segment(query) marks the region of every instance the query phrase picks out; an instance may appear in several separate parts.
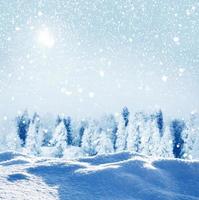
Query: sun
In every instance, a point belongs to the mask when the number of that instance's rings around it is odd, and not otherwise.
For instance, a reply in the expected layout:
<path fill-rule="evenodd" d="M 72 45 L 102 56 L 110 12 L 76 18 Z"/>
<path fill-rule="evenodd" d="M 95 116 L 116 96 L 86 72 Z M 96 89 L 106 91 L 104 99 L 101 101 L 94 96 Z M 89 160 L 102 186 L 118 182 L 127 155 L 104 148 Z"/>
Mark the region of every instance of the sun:
<path fill-rule="evenodd" d="M 46 27 L 45 29 L 39 30 L 37 36 L 37 37 L 39 44 L 40 44 L 45 47 L 50 48 L 52 48 L 54 46 L 55 42 L 55 40 L 53 35 Z"/>

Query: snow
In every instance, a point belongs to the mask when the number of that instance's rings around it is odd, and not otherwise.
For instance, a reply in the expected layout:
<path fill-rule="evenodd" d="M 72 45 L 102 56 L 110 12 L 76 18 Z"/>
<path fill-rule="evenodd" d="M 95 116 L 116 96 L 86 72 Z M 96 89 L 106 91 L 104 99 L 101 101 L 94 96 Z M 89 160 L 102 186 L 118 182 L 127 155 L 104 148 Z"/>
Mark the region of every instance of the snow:
<path fill-rule="evenodd" d="M 174 37 L 173 40 L 174 42 L 178 43 L 179 41 L 179 37 Z"/>
<path fill-rule="evenodd" d="M 162 75 L 162 80 L 163 82 L 167 82 L 168 78 L 168 77 L 164 75 L 163 77 Z"/>
<path fill-rule="evenodd" d="M 92 98 L 93 98 L 95 94 L 93 92 L 89 92 L 89 97 Z"/>
<path fill-rule="evenodd" d="M 150 113 L 138 112 L 134 113 L 130 111 L 130 113 L 126 106 L 121 113 L 116 116 L 112 114 L 106 114 L 98 119 L 92 118 L 84 118 L 81 120 L 77 120 L 66 115 L 64 113 L 57 116 L 57 119 L 51 116 L 41 117 L 35 112 L 32 116 L 27 113 L 27 111 L 17 117 L 15 121 L 9 118 L 3 121 L 5 124 L 0 133 L 0 151 L 12 150 L 40 157 L 53 157 L 78 158 L 82 156 L 93 156 L 99 154 L 104 154 L 124 151 L 126 150 L 144 154 L 148 156 L 170 158 L 199 159 L 199 142 L 198 138 L 199 130 L 199 115 L 196 113 L 191 114 L 188 119 L 167 119 L 161 110 Z"/>
<path fill-rule="evenodd" d="M 45 30 L 40 30 L 38 33 L 38 42 L 42 45 L 46 47 L 51 48 L 53 47 L 55 42 L 54 38 L 50 32 L 49 33 L 48 29 L 43 29 Z"/>
<path fill-rule="evenodd" d="M 140 154 L 127 152 L 84 158 L 77 160 L 70 160 L 62 158 L 38 158 L 10 151 L 0 153 L 0 199 L 18 199 L 22 200 L 29 199 L 57 199 L 72 200 L 105 199 L 119 199 L 132 200 L 136 199 L 144 200 L 148 199 L 173 200 L 199 200 L 199 161 L 188 161 L 177 159 L 152 159 Z"/>
<path fill-rule="evenodd" d="M 184 200 L 199 199 L 199 116 L 198 112 L 199 104 L 199 54 L 199 19 L 199 3 L 194 1 L 181 1 L 180 7 L 178 1 L 148 1 L 144 0 L 124 1 L 77 0 L 73 1 L 60 0 L 50 1 L 46 0 L 32 1 L 19 0 L 21 1 L 0 1 L 0 188 L 0 199 L 71 199 L 142 200 Z"/>
<path fill-rule="evenodd" d="M 32 112 L 53 113 L 66 113 L 77 118 L 103 115 L 104 112 L 111 113 L 119 112 L 121 106 L 127 106 L 132 110 L 149 110 L 158 107 L 162 109 L 170 116 L 183 117 L 199 107 L 199 92 L 198 64 L 199 40 L 198 34 L 199 30 L 199 5 L 197 1 L 182 1 L 180 7 L 178 1 L 148 1 L 144 0 L 126 1 L 95 1 L 83 0 L 71 1 L 61 0 L 50 1 L 46 0 L 34 1 L 18 1 L 0 2 L 0 91 L 0 118 L 5 115 L 14 118 L 17 111 L 27 109 Z"/>

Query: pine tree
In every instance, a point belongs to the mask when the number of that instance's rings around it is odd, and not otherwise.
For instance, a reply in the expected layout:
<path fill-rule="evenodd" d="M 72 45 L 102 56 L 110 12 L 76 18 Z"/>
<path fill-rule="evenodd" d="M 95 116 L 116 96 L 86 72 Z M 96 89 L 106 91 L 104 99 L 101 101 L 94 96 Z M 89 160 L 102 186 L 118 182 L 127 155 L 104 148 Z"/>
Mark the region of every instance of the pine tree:
<path fill-rule="evenodd" d="M 88 126 L 88 123 L 84 120 L 82 120 L 80 124 L 80 126 L 78 132 L 79 132 L 78 137 L 78 146 L 81 147 L 82 145 L 82 140 L 85 130 Z"/>
<path fill-rule="evenodd" d="M 194 143 L 193 146 L 191 153 L 191 157 L 190 155 L 189 159 L 197 159 L 198 161 L 199 157 L 199 126 L 194 132 L 196 133 L 196 137 L 194 138 L 196 138 Z"/>
<path fill-rule="evenodd" d="M 127 148 L 129 151 L 140 152 L 141 150 L 141 135 L 143 132 L 143 130 L 144 118 L 142 113 L 136 113 L 134 117 L 132 116 L 130 117 L 128 129 L 127 144 Z"/>
<path fill-rule="evenodd" d="M 144 145 L 146 145 L 145 142 L 147 139 L 146 135 L 148 134 L 147 130 L 146 129 L 146 122 L 147 120 L 145 115 L 143 114 L 145 113 L 140 112 L 135 114 L 135 121 L 136 137 L 135 146 L 136 152 L 141 153 L 143 153 L 144 149 Z"/>
<path fill-rule="evenodd" d="M 39 133 L 40 136 L 41 146 L 49 146 L 50 142 L 51 138 L 52 140 L 53 134 L 53 130 L 51 130 L 47 128 L 42 127 L 40 130 L 40 135 Z"/>
<path fill-rule="evenodd" d="M 182 133 L 185 127 L 185 124 L 183 120 L 173 120 L 171 123 L 170 127 L 172 135 L 173 135 L 173 153 L 175 158 L 182 158 L 183 152 L 183 146 L 184 142 L 182 138 Z"/>
<path fill-rule="evenodd" d="M 151 125 L 152 127 L 152 119 L 149 117 L 145 116 L 142 118 L 144 118 L 141 124 L 140 123 L 140 128 L 142 128 L 141 131 L 141 137 L 140 152 L 146 155 L 152 156 L 152 152 L 153 138 L 153 131 Z"/>
<path fill-rule="evenodd" d="M 160 132 L 160 127 L 157 123 L 157 119 L 156 115 L 152 115 L 150 118 L 150 135 L 151 139 L 149 143 L 149 154 L 147 155 L 152 155 L 154 157 L 159 157 L 161 156 L 159 151 L 160 145 L 161 137 L 163 133 L 163 128 L 161 131 L 161 135 Z"/>
<path fill-rule="evenodd" d="M 68 145 L 72 145 L 73 143 L 73 137 L 72 133 L 73 135 L 72 131 L 71 118 L 69 117 L 65 118 L 63 120 L 65 127 L 67 131 L 67 143 Z"/>
<path fill-rule="evenodd" d="M 24 113 L 16 118 L 17 128 L 17 132 L 21 141 L 22 148 L 24 146 L 25 146 L 27 135 L 28 130 L 30 122 L 29 116 L 27 111 L 24 111 Z"/>
<path fill-rule="evenodd" d="M 129 119 L 129 115 L 130 115 L 127 107 L 124 107 L 122 111 L 121 116 L 119 121 L 117 130 L 116 135 L 116 142 L 115 147 L 117 152 L 122 151 L 126 149 L 127 149 L 127 144 L 128 130 L 127 125 L 128 127 Z"/>
<path fill-rule="evenodd" d="M 130 118 L 129 123 L 128 129 L 127 144 L 127 150 L 130 151 L 136 151 L 135 146 L 137 133 L 136 131 L 135 124 L 132 122 L 134 122 L 133 119 Z"/>
<path fill-rule="evenodd" d="M 106 136 L 110 139 L 112 144 L 112 147 L 115 151 L 116 137 L 117 127 L 117 123 L 115 118 L 114 115 L 104 115 L 100 120 L 100 121 L 98 125 L 98 129 L 101 129 L 101 131 L 106 133 Z"/>
<path fill-rule="evenodd" d="M 61 122 L 62 120 L 60 116 L 58 115 L 56 119 L 56 123 L 55 126 L 58 126 Z"/>
<path fill-rule="evenodd" d="M 96 139 L 97 134 L 96 131 L 96 125 L 94 121 L 93 121 L 91 122 L 90 122 L 88 126 L 85 130 L 82 138 L 82 148 L 84 152 L 88 155 L 96 155 L 96 150 L 95 148 L 97 140 Z"/>
<path fill-rule="evenodd" d="M 173 150 L 173 139 L 172 135 L 168 126 L 167 127 L 166 125 L 165 130 L 162 137 L 161 138 L 159 151 L 159 155 L 162 157 L 167 158 L 172 158 L 174 157 Z"/>
<path fill-rule="evenodd" d="M 125 150 L 126 146 L 126 143 L 128 134 L 127 134 L 128 132 L 126 131 L 128 131 L 125 125 L 125 120 L 124 122 L 123 117 L 121 117 L 119 122 L 118 124 L 118 128 L 116 134 L 116 142 L 115 147 L 117 152 Z"/>
<path fill-rule="evenodd" d="M 63 121 L 63 119 L 58 125 L 55 130 L 53 137 L 50 141 L 50 145 L 54 147 L 55 149 L 55 157 L 62 157 L 65 149 L 67 146 L 67 131 L 65 127 L 65 125 Z"/>
<path fill-rule="evenodd" d="M 125 127 L 129 126 L 128 125 L 129 119 L 129 115 L 130 115 L 129 111 L 127 107 L 124 107 L 122 111 L 122 116 L 125 122 Z"/>
<path fill-rule="evenodd" d="M 161 110 L 159 110 L 156 115 L 158 129 L 159 129 L 160 136 L 163 136 L 164 129 L 164 125 L 163 114 Z"/>
<path fill-rule="evenodd" d="M 4 144 L 7 146 L 3 147 L 7 149 L 6 150 L 22 151 L 21 150 L 21 141 L 17 133 L 17 131 L 15 126 L 12 122 L 10 125 L 11 129 L 9 130 L 9 134 L 3 134 L 5 135 L 5 139 L 3 143 L 4 146 Z M 3 148 L 2 150 L 4 150 Z"/>
<path fill-rule="evenodd" d="M 195 143 L 197 143 L 197 139 L 199 135 L 198 118 L 197 114 L 193 113 L 194 114 L 191 114 L 190 118 L 186 124 L 185 130 L 184 128 L 182 135 L 182 138 L 184 142 L 183 149 L 183 158 L 188 159 L 192 159 L 197 151 Z M 198 149 L 199 151 L 199 148 Z"/>
<path fill-rule="evenodd" d="M 96 147 L 96 150 L 97 154 L 105 154 L 112 153 L 114 150 L 112 142 L 110 138 L 111 137 L 108 137 L 107 133 L 103 131 L 102 131 L 99 136 Z"/>
<path fill-rule="evenodd" d="M 25 148 L 26 146 L 26 151 L 28 154 L 35 155 L 39 155 L 40 153 L 40 145 L 41 145 L 39 141 L 39 134 L 40 122 L 40 118 L 38 114 L 36 113 L 35 113 L 32 120 L 31 121 L 27 135 L 26 143 Z"/>

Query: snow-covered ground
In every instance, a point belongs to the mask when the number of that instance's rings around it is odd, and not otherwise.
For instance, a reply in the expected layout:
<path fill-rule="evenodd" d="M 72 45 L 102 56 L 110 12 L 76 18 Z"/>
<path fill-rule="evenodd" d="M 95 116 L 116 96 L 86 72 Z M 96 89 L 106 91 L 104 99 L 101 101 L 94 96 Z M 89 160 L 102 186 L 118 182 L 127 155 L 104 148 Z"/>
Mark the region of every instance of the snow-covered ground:
<path fill-rule="evenodd" d="M 29 200 L 34 199 L 42 199 L 87 200 L 94 199 L 104 200 L 129 200 L 139 199 L 150 200 L 199 200 L 199 162 L 195 161 L 188 161 L 173 159 L 162 159 L 156 160 L 140 155 L 127 152 L 79 159 L 80 160 L 68 160 L 52 158 L 41 158 L 31 157 L 14 152 L 4 152 L 0 154 L 0 199 L 4 199 L 8 200 L 13 199 L 21 200 L 25 199 Z"/>

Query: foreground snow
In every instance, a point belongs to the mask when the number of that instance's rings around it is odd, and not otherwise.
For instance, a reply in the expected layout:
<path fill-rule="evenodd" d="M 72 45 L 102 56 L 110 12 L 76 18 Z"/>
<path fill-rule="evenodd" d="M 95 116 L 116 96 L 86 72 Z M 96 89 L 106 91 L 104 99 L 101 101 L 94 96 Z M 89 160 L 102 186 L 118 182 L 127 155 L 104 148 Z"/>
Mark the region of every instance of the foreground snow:
<path fill-rule="evenodd" d="M 81 159 L 77 161 L 59 159 L 30 157 L 25 155 L 14 152 L 4 152 L 0 154 L 0 199 L 17 199 L 21 200 L 26 199 L 45 199 L 84 200 L 95 199 L 134 200 L 144 199 L 145 200 L 194 200 L 199 199 L 199 162 L 184 161 L 172 159 L 173 160 L 152 160 L 139 154 L 122 153 Z"/>

